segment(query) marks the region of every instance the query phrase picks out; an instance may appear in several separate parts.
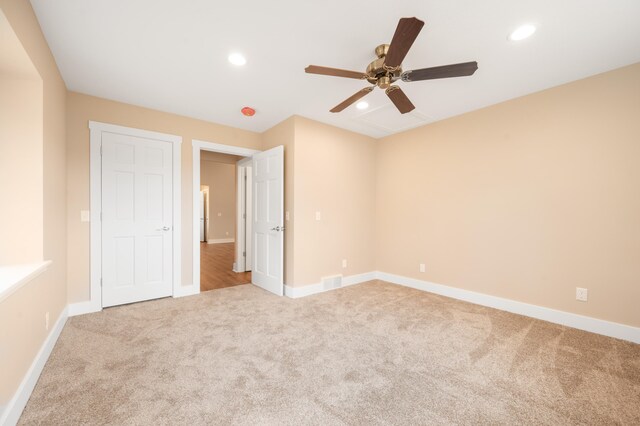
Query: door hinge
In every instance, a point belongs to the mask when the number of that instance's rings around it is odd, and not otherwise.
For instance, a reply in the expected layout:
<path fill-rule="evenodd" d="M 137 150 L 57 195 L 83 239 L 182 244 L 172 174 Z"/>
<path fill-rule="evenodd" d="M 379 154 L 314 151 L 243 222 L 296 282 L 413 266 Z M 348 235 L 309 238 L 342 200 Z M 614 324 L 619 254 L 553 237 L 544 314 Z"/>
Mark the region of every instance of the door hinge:
<path fill-rule="evenodd" d="M 100 211 L 100 221 L 102 221 L 102 211 Z"/>
<path fill-rule="evenodd" d="M 102 286 L 103 282 L 102 276 L 100 279 L 100 286 Z"/>
<path fill-rule="evenodd" d="M 246 219 L 246 213 L 243 213 L 242 218 L 245 219 Z"/>
<path fill-rule="evenodd" d="M 242 255 L 243 253 L 243 257 L 246 257 L 246 251 L 243 251 Z"/>
<path fill-rule="evenodd" d="M 103 154 L 103 149 L 101 144 L 100 149 L 100 156 L 104 155 Z"/>

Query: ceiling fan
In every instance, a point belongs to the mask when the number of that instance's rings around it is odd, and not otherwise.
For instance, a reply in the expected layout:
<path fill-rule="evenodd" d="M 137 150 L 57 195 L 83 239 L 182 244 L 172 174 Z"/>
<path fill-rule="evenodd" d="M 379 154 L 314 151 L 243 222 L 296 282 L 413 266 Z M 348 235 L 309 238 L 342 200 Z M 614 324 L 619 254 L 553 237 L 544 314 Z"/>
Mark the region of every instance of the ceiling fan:
<path fill-rule="evenodd" d="M 330 110 L 332 113 L 340 112 L 372 91 L 377 86 L 383 90 L 402 114 L 412 111 L 415 107 L 399 86 L 391 84 L 400 79 L 405 82 L 410 82 L 434 79 L 467 76 L 474 74 L 478 67 L 476 61 L 406 71 L 402 71 L 402 62 L 423 27 L 424 22 L 414 17 L 400 19 L 394 35 L 390 44 L 383 44 L 376 47 L 375 52 L 378 58 L 369 64 L 364 73 L 361 72 L 311 65 L 304 69 L 307 73 L 367 80 L 373 86 L 362 89 Z"/>

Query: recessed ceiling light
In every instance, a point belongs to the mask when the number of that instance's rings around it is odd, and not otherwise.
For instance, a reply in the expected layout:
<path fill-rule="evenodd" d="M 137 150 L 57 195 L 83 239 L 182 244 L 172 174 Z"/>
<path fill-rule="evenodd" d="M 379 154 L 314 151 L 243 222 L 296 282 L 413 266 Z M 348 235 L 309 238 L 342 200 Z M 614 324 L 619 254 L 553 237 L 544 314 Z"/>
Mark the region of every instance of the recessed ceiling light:
<path fill-rule="evenodd" d="M 509 36 L 509 40 L 514 41 L 519 41 L 527 38 L 534 34 L 536 30 L 535 26 L 531 24 L 526 24 L 519 27 L 512 32 Z"/>
<path fill-rule="evenodd" d="M 356 108 L 362 110 L 366 109 L 370 106 L 369 105 L 366 101 L 361 101 L 356 104 Z"/>
<path fill-rule="evenodd" d="M 238 53 L 233 53 L 229 55 L 228 59 L 230 63 L 237 66 L 241 66 L 246 64 L 246 59 L 242 54 Z"/>

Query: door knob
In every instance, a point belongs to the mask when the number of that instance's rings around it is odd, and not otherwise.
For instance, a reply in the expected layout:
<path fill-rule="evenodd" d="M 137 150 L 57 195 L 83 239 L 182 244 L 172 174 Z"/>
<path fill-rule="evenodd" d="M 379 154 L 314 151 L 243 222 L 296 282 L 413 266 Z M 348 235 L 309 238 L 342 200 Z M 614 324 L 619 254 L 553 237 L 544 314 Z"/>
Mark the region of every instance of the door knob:
<path fill-rule="evenodd" d="M 277 227 L 271 228 L 271 230 L 279 232 L 280 231 L 284 231 L 285 229 L 285 227 L 275 226 Z"/>
<path fill-rule="evenodd" d="M 167 231 L 171 229 L 170 227 L 166 226 L 163 227 L 159 229 L 156 230 L 158 231 Z"/>

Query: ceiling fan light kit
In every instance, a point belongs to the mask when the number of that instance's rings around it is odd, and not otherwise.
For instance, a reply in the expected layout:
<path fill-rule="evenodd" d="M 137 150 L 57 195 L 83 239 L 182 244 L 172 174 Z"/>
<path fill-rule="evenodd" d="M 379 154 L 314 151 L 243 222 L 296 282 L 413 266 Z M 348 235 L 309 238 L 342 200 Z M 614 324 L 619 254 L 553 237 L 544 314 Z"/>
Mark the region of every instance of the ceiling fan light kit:
<path fill-rule="evenodd" d="M 402 114 L 412 111 L 415 107 L 404 93 L 401 88 L 393 83 L 399 80 L 408 82 L 473 75 L 478 67 L 476 61 L 406 71 L 402 71 L 402 63 L 425 23 L 416 17 L 400 19 L 391 43 L 379 45 L 374 50 L 377 58 L 368 65 L 364 73 L 353 71 L 310 65 L 304 70 L 307 73 L 367 80 L 372 86 L 361 90 L 333 108 L 331 112 L 341 112 L 349 106 L 368 94 L 376 87 L 383 89 L 388 97 Z"/>

